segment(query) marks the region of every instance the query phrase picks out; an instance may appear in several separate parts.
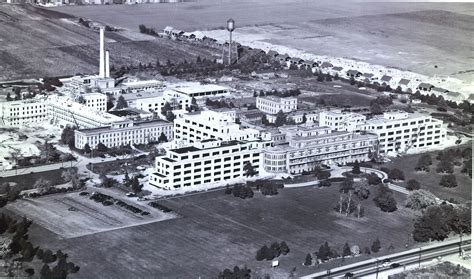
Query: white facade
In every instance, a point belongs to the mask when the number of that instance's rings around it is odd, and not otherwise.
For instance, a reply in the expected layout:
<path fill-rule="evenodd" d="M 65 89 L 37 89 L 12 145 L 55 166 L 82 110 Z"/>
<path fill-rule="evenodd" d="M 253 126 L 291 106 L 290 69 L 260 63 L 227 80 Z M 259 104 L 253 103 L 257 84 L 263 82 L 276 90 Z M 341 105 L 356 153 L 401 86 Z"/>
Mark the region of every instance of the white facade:
<path fill-rule="evenodd" d="M 264 97 L 256 97 L 256 107 L 261 111 L 265 113 L 272 114 L 277 114 L 280 110 L 285 113 L 293 111 L 297 109 L 297 98 L 290 97 L 284 98 L 277 97 L 273 96 L 268 96 Z"/>
<path fill-rule="evenodd" d="M 321 127 L 305 128 L 299 127 L 286 134 L 290 145 L 281 145 L 266 148 L 264 154 L 264 167 L 267 172 L 290 173 L 294 174 L 306 171 L 310 171 L 320 164 L 327 164 L 336 163 L 345 164 L 356 160 L 360 161 L 364 161 L 368 160 L 368 153 L 376 150 L 377 138 L 375 135 L 367 134 L 363 135 L 350 132 L 332 132 L 330 127 Z"/>
<path fill-rule="evenodd" d="M 276 172 L 300 173 L 303 171 L 308 171 L 314 169 L 317 165 L 322 164 L 338 163 L 345 164 L 356 160 L 363 161 L 368 160 L 368 153 L 375 150 L 377 139 L 375 135 L 363 135 L 346 132 L 331 132 L 330 127 L 320 127 L 312 130 L 298 130 L 291 136 L 288 146 L 278 146 L 266 149 L 264 157 L 264 167 L 267 172 Z"/>
<path fill-rule="evenodd" d="M 170 87 L 173 90 L 177 92 L 185 95 L 189 97 L 196 97 L 194 98 L 201 97 L 209 96 L 224 95 L 228 95 L 230 92 L 229 88 L 218 85 L 210 84 L 205 84 L 187 83 L 189 84 L 177 85 Z"/>
<path fill-rule="evenodd" d="M 97 93 L 85 93 L 87 94 L 82 94 L 82 96 L 84 100 L 84 105 L 88 107 L 89 108 L 99 111 L 106 111 L 107 103 L 107 97 L 105 94 Z"/>
<path fill-rule="evenodd" d="M 172 90 L 165 90 L 163 91 L 143 91 L 135 93 L 125 94 L 122 95 L 127 102 L 128 106 L 134 108 L 139 109 L 144 111 L 160 113 L 166 102 L 167 102 L 174 108 L 181 109 L 185 109 L 191 105 L 192 98 L 186 95 L 177 92 Z"/>
<path fill-rule="evenodd" d="M 392 152 L 405 152 L 411 149 L 430 147 L 441 144 L 446 138 L 446 131 L 441 120 L 435 119 L 430 116 L 417 113 L 410 114 L 406 112 L 394 111 L 385 113 L 382 117 L 374 118 L 366 121 L 366 123 L 359 126 L 360 131 L 365 131 L 373 133 L 377 135 L 379 139 L 379 154 L 385 154 Z"/>
<path fill-rule="evenodd" d="M 108 127 L 76 130 L 75 133 L 75 147 L 82 150 L 87 143 L 92 148 L 96 148 L 99 143 L 101 143 L 108 147 L 114 147 L 127 145 L 144 144 L 157 141 L 162 133 L 166 136 L 168 140 L 171 140 L 173 135 L 173 124 L 169 122 L 161 120 L 156 120 L 141 122 L 135 122 L 128 120 L 127 121 L 117 122 Z"/>
<path fill-rule="evenodd" d="M 1 124 L 5 126 L 19 126 L 23 125 L 27 123 L 36 123 L 44 121 L 48 118 L 47 108 L 47 104 L 44 98 L 37 98 L 33 99 L 21 100 L 14 101 L 0 102 L 0 110 Z"/>
<path fill-rule="evenodd" d="M 331 128 L 331 130 L 338 131 L 355 131 L 358 125 L 365 123 L 366 118 L 364 115 L 356 113 L 348 112 L 343 112 L 340 110 L 331 110 L 329 111 L 321 111 L 319 114 L 319 126 L 327 126 Z"/>
<path fill-rule="evenodd" d="M 183 117 L 174 120 L 174 137 L 176 141 L 180 141 L 186 143 L 191 143 L 208 139 L 214 139 L 226 141 L 234 140 L 245 141 L 250 141 L 259 140 L 261 137 L 259 130 L 251 128 L 241 129 L 240 125 L 235 123 L 236 117 L 236 110 L 223 109 L 214 111 L 212 110 L 184 114 Z"/>
<path fill-rule="evenodd" d="M 156 158 L 155 168 L 155 172 L 150 175 L 149 185 L 169 190 L 173 190 L 185 187 L 194 186 L 202 184 L 220 183 L 224 181 L 229 182 L 246 176 L 246 172 L 243 168 L 248 161 L 258 173 L 260 169 L 262 160 L 261 157 L 263 146 L 263 142 L 250 142 L 228 141 L 209 140 L 203 142 L 195 143 L 194 145 L 182 148 L 167 150 L 166 155 Z"/>
<path fill-rule="evenodd" d="M 115 122 L 123 121 L 125 119 L 103 111 L 97 111 L 75 102 L 68 98 L 63 96 L 50 96 L 47 101 L 48 105 L 48 109 L 47 113 L 54 123 L 61 125 L 61 124 L 68 125 L 76 125 L 80 128 L 94 128 L 108 126 Z"/>

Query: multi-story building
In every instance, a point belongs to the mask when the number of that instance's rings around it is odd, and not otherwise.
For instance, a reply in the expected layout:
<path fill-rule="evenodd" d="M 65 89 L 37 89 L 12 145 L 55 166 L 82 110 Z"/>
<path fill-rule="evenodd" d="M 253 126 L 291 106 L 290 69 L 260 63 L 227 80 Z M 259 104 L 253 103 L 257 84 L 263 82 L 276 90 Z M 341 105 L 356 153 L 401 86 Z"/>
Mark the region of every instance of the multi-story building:
<path fill-rule="evenodd" d="M 386 112 L 382 117 L 373 118 L 358 126 L 359 130 L 373 133 L 377 135 L 379 139 L 379 148 L 378 153 L 385 154 L 392 152 L 405 152 L 411 149 L 415 149 L 427 147 L 432 147 L 440 144 L 446 139 L 446 131 L 441 120 L 435 119 L 428 115 L 417 113 L 410 113 L 399 111 Z"/>
<path fill-rule="evenodd" d="M 236 124 L 236 111 L 231 109 L 220 109 L 218 110 L 210 110 L 193 113 L 184 114 L 183 117 L 174 120 L 174 137 L 176 141 L 191 143 L 208 139 L 214 139 L 228 141 L 233 140 L 248 141 L 259 140 L 261 136 L 259 129 L 249 128 L 242 129 L 239 124 Z"/>
<path fill-rule="evenodd" d="M 161 120 L 156 120 L 140 122 L 134 122 L 130 120 L 123 121 L 112 123 L 111 126 L 87 129 L 80 129 L 75 131 L 75 147 L 82 150 L 87 143 L 92 148 L 96 148 L 99 143 L 103 144 L 107 147 L 114 147 L 126 145 L 146 144 L 152 142 L 156 142 L 163 133 L 169 141 L 173 136 L 173 124 L 169 122 Z"/>
<path fill-rule="evenodd" d="M 293 111 L 297 109 L 297 98 L 292 97 L 282 98 L 274 96 L 267 96 L 263 97 L 256 97 L 256 107 L 261 111 L 268 114 L 276 114 L 280 111 L 287 113 Z"/>
<path fill-rule="evenodd" d="M 62 96 L 49 96 L 47 100 L 47 111 L 48 117 L 52 119 L 54 123 L 61 125 L 73 125 L 79 128 L 94 128 L 108 126 L 115 122 L 119 122 L 125 120 L 122 118 L 103 111 L 99 111 L 89 108 L 82 104 L 73 101 L 69 98 Z"/>
<path fill-rule="evenodd" d="M 47 103 L 45 102 L 45 98 L 37 98 L 33 99 L 21 100 L 14 101 L 0 102 L 0 109 L 1 125 L 8 126 L 19 126 L 23 125 L 27 123 L 37 123 L 45 120 L 48 118 L 47 107 Z"/>
<path fill-rule="evenodd" d="M 319 114 L 319 126 L 327 126 L 331 128 L 331 130 L 340 131 L 355 131 L 357 128 L 357 126 L 364 123 L 366 119 L 364 115 L 356 113 L 350 112 L 343 112 L 340 110 L 330 110 L 326 111 L 321 111 Z"/>
<path fill-rule="evenodd" d="M 191 98 L 193 97 L 198 98 L 196 97 L 201 97 L 221 95 L 228 95 L 230 92 L 229 88 L 218 85 L 212 84 L 208 84 L 184 83 L 186 84 L 171 86 L 170 88 L 175 91 L 179 93 L 183 94 Z"/>
<path fill-rule="evenodd" d="M 107 109 L 107 97 L 105 94 L 97 93 L 87 93 L 81 95 L 83 99 L 83 104 L 89 108 L 99 111 L 106 111 Z"/>
<path fill-rule="evenodd" d="M 151 174 L 148 183 L 153 186 L 168 190 L 173 190 L 181 188 L 203 184 L 220 183 L 224 181 L 231 183 L 235 180 L 246 176 L 245 165 L 249 162 L 254 168 L 259 173 L 261 165 L 261 156 L 264 145 L 269 143 L 258 141 L 250 142 L 228 141 L 221 141 L 213 139 L 195 143 L 191 146 L 175 149 L 167 150 L 166 155 L 162 156 L 156 158 L 155 168 L 155 172 Z"/>
<path fill-rule="evenodd" d="M 328 127 L 299 127 L 287 133 L 288 145 L 279 145 L 272 147 L 267 147 L 264 152 L 264 167 L 266 171 L 271 172 L 291 173 L 295 174 L 314 169 L 318 164 L 329 164 L 333 163 L 344 164 L 357 160 L 362 161 L 368 160 L 368 153 L 376 150 L 377 140 L 377 136 L 370 134 L 359 134 L 341 131 L 335 132 Z"/>

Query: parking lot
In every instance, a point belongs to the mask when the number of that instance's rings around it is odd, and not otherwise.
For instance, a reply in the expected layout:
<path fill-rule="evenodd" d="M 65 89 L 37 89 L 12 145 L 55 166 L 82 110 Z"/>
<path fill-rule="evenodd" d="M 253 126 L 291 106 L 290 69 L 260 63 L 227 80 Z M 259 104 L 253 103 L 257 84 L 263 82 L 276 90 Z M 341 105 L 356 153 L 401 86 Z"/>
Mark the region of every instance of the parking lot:
<path fill-rule="evenodd" d="M 171 219 L 177 216 L 172 213 L 164 213 L 158 210 L 148 206 L 137 205 L 129 200 L 123 200 L 127 203 L 150 213 L 149 215 L 144 216 L 130 212 L 124 208 L 116 205 L 105 206 L 90 199 L 89 196 L 82 196 L 78 193 L 68 193 L 66 194 L 57 194 L 35 199 L 25 199 L 14 202 L 7 205 L 7 209 L 14 211 L 21 216 L 25 216 L 45 228 L 64 238 L 71 238 L 83 236 L 101 232 L 151 223 Z"/>

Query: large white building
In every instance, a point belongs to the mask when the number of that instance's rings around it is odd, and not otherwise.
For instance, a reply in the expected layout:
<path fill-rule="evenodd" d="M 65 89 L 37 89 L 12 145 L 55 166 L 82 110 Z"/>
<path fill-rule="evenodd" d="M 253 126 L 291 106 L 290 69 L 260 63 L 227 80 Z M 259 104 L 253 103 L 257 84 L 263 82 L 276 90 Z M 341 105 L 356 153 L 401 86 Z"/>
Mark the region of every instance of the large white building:
<path fill-rule="evenodd" d="M 36 123 L 44 121 L 48 118 L 47 108 L 48 108 L 45 98 L 37 98 L 33 99 L 2 102 L 0 104 L 0 124 L 3 126 L 21 126 L 28 123 Z"/>
<path fill-rule="evenodd" d="M 113 123 L 108 127 L 103 127 L 88 129 L 75 130 L 75 147 L 82 150 L 87 143 L 92 148 L 96 148 L 99 143 L 103 144 L 107 147 L 114 147 L 128 145 L 145 144 L 158 141 L 158 140 L 162 133 L 163 133 L 169 141 L 173 136 L 173 124 L 169 122 L 161 120 L 156 120 L 140 122 L 134 122 L 130 120 L 121 121 Z"/>
<path fill-rule="evenodd" d="M 329 110 L 327 111 L 321 111 L 319 114 L 319 126 L 327 126 L 331 128 L 331 130 L 338 131 L 355 131 L 358 125 L 365 123 L 366 118 L 364 115 L 356 113 L 350 112 L 343 112 L 340 110 Z"/>
<path fill-rule="evenodd" d="M 236 111 L 231 109 L 221 109 L 219 110 L 210 110 L 184 114 L 183 117 L 174 120 L 174 137 L 176 141 L 186 143 L 191 143 L 209 139 L 214 139 L 226 141 L 234 140 L 245 141 L 252 141 L 261 139 L 261 134 L 260 130 L 252 128 L 247 128 L 243 129 L 239 124 L 236 124 Z"/>
<path fill-rule="evenodd" d="M 99 111 L 106 111 L 107 109 L 107 97 L 105 94 L 97 93 L 86 93 L 81 95 L 83 100 L 83 104 L 89 108 Z"/>
<path fill-rule="evenodd" d="M 64 96 L 49 96 L 47 100 L 47 111 L 48 117 L 52 119 L 53 123 L 60 125 L 71 125 L 76 126 L 79 128 L 94 128 L 108 126 L 115 122 L 123 121 L 125 119 L 122 118 L 103 111 L 98 111 L 76 102 Z"/>
<path fill-rule="evenodd" d="M 234 180 L 245 177 L 246 173 L 244 167 L 248 161 L 258 173 L 260 171 L 262 150 L 265 143 L 257 141 L 253 142 L 226 141 L 212 140 L 205 140 L 186 147 L 175 149 L 167 150 L 166 155 L 162 156 L 156 158 L 155 171 L 150 176 L 148 183 L 153 186 L 168 190 L 173 190 L 185 187 L 194 186 L 202 184 L 220 183 L 224 181 L 230 183 Z"/>
<path fill-rule="evenodd" d="M 173 90 L 166 90 L 162 91 L 143 91 L 136 93 L 124 94 L 122 95 L 127 102 L 128 106 L 134 108 L 155 113 L 160 114 L 162 109 L 167 101 L 173 108 L 181 109 L 185 109 L 191 105 L 192 98 L 186 95 L 177 92 Z"/>
<path fill-rule="evenodd" d="M 174 91 L 190 97 L 201 97 L 221 95 L 228 95 L 230 92 L 229 88 L 218 85 L 212 84 L 205 84 L 187 83 L 189 84 L 178 85 L 171 87 Z"/>
<path fill-rule="evenodd" d="M 261 111 L 265 113 L 272 114 L 277 114 L 280 110 L 285 113 L 291 112 L 297 109 L 297 98 L 292 97 L 282 98 L 274 96 L 267 96 L 263 97 L 256 97 L 256 107 Z"/>
<path fill-rule="evenodd" d="M 358 126 L 359 130 L 377 134 L 379 141 L 379 154 L 386 154 L 392 152 L 405 152 L 411 149 L 430 147 L 441 144 L 446 138 L 446 131 L 441 120 L 435 119 L 428 115 L 417 113 L 410 113 L 399 111 L 386 112 L 382 117 L 373 118 Z"/>
<path fill-rule="evenodd" d="M 264 152 L 264 169 L 269 172 L 288 173 L 296 174 L 314 169 L 317 165 L 334 163 L 345 164 L 356 160 L 361 161 L 365 161 L 369 159 L 367 154 L 376 150 L 377 140 L 377 136 L 370 134 L 360 134 L 342 131 L 335 132 L 329 127 L 293 127 L 282 132 L 287 132 L 287 140 L 290 142 L 286 145 L 279 145 L 272 147 L 267 147 Z"/>

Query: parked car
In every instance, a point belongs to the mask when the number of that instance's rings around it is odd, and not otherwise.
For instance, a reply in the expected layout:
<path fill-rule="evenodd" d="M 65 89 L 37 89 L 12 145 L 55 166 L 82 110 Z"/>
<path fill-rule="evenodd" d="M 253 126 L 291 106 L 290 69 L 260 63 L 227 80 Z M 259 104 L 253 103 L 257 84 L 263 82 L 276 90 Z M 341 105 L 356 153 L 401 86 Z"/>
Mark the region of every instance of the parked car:
<path fill-rule="evenodd" d="M 136 197 L 136 194 L 132 192 L 130 192 L 125 195 L 128 197 Z"/>
<path fill-rule="evenodd" d="M 394 263 L 389 266 L 392 268 L 396 268 L 400 267 L 400 264 L 398 263 Z"/>
<path fill-rule="evenodd" d="M 345 274 L 344 277 L 345 278 L 353 278 L 354 276 L 354 274 L 350 272 L 349 272 Z"/>
<path fill-rule="evenodd" d="M 391 261 L 389 260 L 391 259 L 385 259 L 384 261 L 383 259 L 382 266 L 386 267 L 389 266 L 390 266 Z"/>

